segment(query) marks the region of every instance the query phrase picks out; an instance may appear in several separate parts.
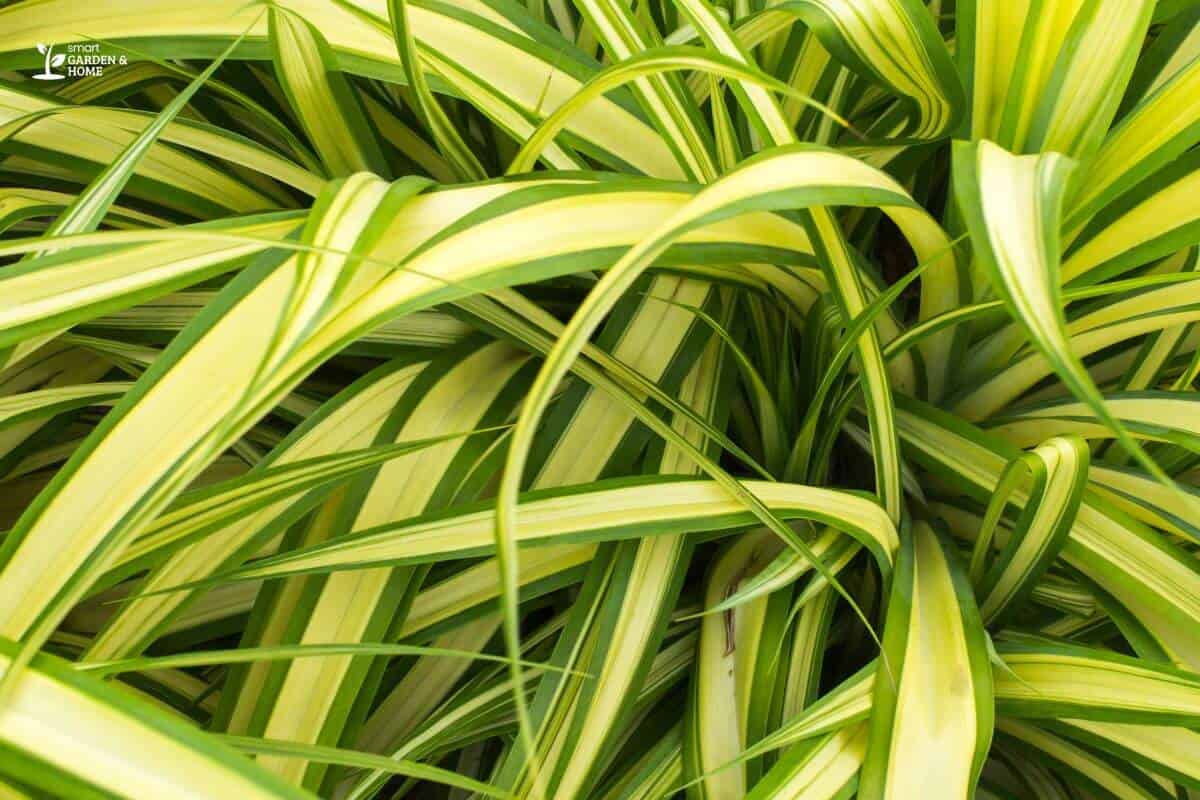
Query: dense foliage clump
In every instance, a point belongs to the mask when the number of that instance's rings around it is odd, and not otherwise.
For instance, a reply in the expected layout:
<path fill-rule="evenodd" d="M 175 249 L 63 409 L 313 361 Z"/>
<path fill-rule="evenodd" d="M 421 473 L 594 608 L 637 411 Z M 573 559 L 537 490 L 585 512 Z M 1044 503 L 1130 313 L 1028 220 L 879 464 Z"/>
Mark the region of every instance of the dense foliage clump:
<path fill-rule="evenodd" d="M 20 0 L 0 9 L 0 796 L 41 798 L 393 798 L 696 799 L 1177 798 L 1200 796 L 1200 269 L 1200 10 L 1182 0 L 573 0 L 205 0 Z"/>

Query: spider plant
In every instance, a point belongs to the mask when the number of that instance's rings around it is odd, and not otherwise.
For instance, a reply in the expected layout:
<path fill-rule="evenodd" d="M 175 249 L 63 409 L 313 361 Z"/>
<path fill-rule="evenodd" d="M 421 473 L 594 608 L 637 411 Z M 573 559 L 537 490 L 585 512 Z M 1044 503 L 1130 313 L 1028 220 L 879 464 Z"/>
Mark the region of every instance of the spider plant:
<path fill-rule="evenodd" d="M 577 0 L 19 0 L 0 10 L 0 796 L 19 798 L 530 798 L 540 800 L 920 798 L 1179 798 L 1200 796 L 1200 563 L 1200 7 L 1183 0 Z"/>

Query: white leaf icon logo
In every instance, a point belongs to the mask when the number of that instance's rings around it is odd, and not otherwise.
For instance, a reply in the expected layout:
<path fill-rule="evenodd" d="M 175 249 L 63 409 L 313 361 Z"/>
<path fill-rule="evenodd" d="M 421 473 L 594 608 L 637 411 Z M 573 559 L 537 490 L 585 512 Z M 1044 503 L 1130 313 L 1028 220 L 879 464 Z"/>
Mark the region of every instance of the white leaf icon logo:
<path fill-rule="evenodd" d="M 47 46 L 43 43 L 39 42 L 35 45 L 39 53 L 46 54 Z"/>
<path fill-rule="evenodd" d="M 51 61 L 51 66 L 56 67 L 60 66 L 64 63 L 65 59 L 65 54 L 58 54 L 53 57 Z"/>

